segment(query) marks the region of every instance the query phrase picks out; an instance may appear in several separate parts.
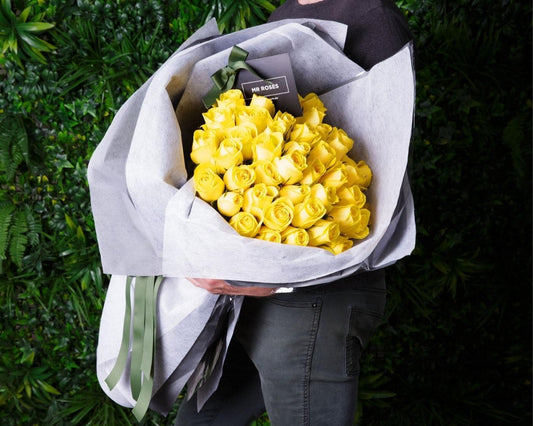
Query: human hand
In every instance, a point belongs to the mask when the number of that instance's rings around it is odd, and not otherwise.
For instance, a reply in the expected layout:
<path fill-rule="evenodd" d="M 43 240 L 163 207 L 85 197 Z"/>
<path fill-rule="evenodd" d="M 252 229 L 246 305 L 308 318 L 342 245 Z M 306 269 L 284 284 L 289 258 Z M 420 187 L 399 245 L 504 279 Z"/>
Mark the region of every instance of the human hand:
<path fill-rule="evenodd" d="M 186 279 L 196 286 L 204 289 L 213 294 L 228 295 L 238 295 L 258 297 L 264 297 L 272 295 L 275 292 L 276 288 L 272 287 L 261 287 L 255 286 L 243 287 L 233 286 L 225 281 L 217 279 L 197 278 L 188 278 Z"/>

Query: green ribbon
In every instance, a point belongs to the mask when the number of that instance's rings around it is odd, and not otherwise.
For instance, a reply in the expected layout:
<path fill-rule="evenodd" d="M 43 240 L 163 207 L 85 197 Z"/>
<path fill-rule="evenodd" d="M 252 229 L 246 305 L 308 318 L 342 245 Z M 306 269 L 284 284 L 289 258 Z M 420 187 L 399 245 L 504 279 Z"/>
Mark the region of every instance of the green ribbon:
<path fill-rule="evenodd" d="M 126 365 L 129 345 L 131 314 L 131 304 L 130 297 L 132 277 L 127 277 L 126 286 L 126 308 L 124 317 L 122 338 L 119 353 L 113 369 L 105 380 L 106 384 L 112 389 L 116 386 L 125 369 Z"/>
<path fill-rule="evenodd" d="M 254 69 L 245 62 L 248 55 L 248 52 L 238 46 L 234 46 L 229 54 L 228 65 L 215 72 L 211 77 L 214 85 L 206 95 L 204 96 L 203 101 L 205 107 L 210 108 L 222 93 L 233 88 L 238 72 L 243 69 L 247 70 L 261 79 L 264 80 Z"/>
<path fill-rule="evenodd" d="M 126 283 L 126 305 L 121 344 L 115 365 L 105 381 L 112 390 L 126 369 L 127 357 L 130 345 L 130 332 L 132 336 L 131 348 L 132 352 L 130 366 L 130 384 L 133 397 L 136 403 L 133 409 L 133 414 L 140 422 L 146 413 L 152 396 L 153 384 L 153 362 L 155 357 L 157 317 L 156 313 L 157 295 L 163 277 L 146 276 L 148 277 L 135 277 L 133 316 L 132 322 L 131 289 L 132 277 L 128 277 Z"/>

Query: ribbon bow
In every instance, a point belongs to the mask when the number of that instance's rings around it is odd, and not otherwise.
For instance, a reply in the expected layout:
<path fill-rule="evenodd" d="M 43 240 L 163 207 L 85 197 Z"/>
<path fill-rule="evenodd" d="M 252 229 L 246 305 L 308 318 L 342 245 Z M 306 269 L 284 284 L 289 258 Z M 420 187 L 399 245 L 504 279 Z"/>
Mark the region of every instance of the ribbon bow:
<path fill-rule="evenodd" d="M 204 96 L 203 101 L 205 107 L 208 108 L 212 106 L 220 95 L 221 94 L 233 88 L 238 72 L 243 69 L 247 70 L 261 79 L 264 80 L 256 71 L 245 62 L 248 55 L 248 52 L 238 46 L 234 46 L 229 54 L 228 65 L 215 72 L 211 77 L 214 85 L 206 95 Z"/>

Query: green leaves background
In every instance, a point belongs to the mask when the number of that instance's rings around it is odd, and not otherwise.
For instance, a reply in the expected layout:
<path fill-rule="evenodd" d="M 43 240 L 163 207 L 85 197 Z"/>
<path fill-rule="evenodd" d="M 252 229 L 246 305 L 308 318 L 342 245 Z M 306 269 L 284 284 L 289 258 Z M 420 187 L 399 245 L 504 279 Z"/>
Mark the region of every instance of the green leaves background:
<path fill-rule="evenodd" d="M 6 53 L 21 66 L 24 59 L 31 59 L 43 63 L 47 63 L 43 53 L 51 52 L 57 48 L 54 45 L 36 36 L 40 33 L 49 30 L 54 27 L 54 23 L 44 22 L 40 21 L 44 18 L 45 13 L 39 13 L 32 17 L 32 5 L 25 6 L 23 10 L 16 10 L 17 5 L 15 3 L 15 11 L 10 0 L 0 0 L 0 40 L 1 52 L 4 56 Z"/>
<path fill-rule="evenodd" d="M 389 269 L 387 316 L 364 354 L 358 418 L 361 425 L 444 425 L 531 424 L 531 5 L 515 0 L 397 0 L 409 21 L 416 41 L 417 100 L 410 175 L 415 199 L 418 230 L 417 246 L 413 254 Z M 227 32 L 264 22 L 279 1 L 223 0 L 117 1 L 82 0 L 18 1 L 0 0 L 0 359 L 0 419 L 2 424 L 81 424 L 110 425 L 136 424 L 131 414 L 108 399 L 100 389 L 95 376 L 95 355 L 98 326 L 108 278 L 101 273 L 85 171 L 89 158 L 120 106 L 195 29 L 212 16 L 217 18 L 220 28 Z M 144 422 L 150 424 L 173 424 L 173 414 L 166 419 L 151 413 Z M 256 424 L 269 424 L 265 415 Z"/>

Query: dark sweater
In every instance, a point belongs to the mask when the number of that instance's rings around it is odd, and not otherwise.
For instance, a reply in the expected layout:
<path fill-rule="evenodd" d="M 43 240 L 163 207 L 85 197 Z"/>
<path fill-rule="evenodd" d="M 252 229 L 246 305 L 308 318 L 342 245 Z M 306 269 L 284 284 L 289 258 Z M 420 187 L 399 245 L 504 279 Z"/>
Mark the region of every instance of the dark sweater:
<path fill-rule="evenodd" d="M 348 25 L 346 41 L 344 51 L 349 58 L 367 70 L 377 63 L 391 56 L 402 48 L 412 37 L 405 19 L 401 12 L 394 3 L 389 0 L 323 0 L 317 3 L 305 5 L 300 5 L 297 0 L 286 0 L 286 2 L 274 11 L 269 18 L 269 22 L 286 19 L 299 18 L 310 18 L 336 21 Z"/>

